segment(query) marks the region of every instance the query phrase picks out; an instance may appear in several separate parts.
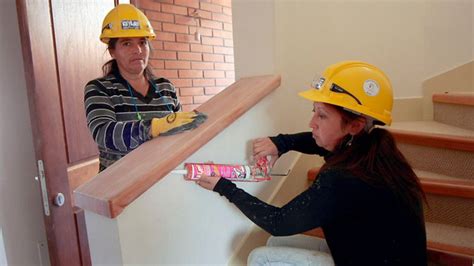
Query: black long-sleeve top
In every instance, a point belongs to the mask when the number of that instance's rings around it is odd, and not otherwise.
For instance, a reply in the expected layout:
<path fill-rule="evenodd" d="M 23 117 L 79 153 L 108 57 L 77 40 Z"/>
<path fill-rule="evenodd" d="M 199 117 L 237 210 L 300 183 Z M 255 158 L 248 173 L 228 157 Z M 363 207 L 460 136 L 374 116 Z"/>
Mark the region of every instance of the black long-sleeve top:
<path fill-rule="evenodd" d="M 218 193 L 236 205 L 246 216 L 263 229 L 275 236 L 285 236 L 304 232 L 321 226 L 336 265 L 426 265 L 426 239 L 424 227 L 410 209 L 402 205 L 399 199 L 386 187 L 374 187 L 355 177 L 347 169 L 326 169 L 319 174 L 317 179 L 310 187 L 281 208 L 269 205 L 255 197 L 236 187 L 232 182 L 221 178 L 214 189 Z M 271 138 L 276 145 L 280 154 L 293 150 L 311 154 L 327 155 L 330 153 L 315 144 L 310 132 L 291 135 L 280 135 Z"/>

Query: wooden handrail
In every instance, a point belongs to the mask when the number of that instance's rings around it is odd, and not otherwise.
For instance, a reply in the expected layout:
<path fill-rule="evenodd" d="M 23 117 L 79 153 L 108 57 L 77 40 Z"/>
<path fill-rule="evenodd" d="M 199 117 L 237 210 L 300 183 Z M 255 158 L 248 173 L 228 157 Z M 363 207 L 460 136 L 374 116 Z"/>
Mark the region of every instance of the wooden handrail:
<path fill-rule="evenodd" d="M 176 135 L 156 138 L 143 144 L 138 148 L 75 190 L 74 195 L 76 205 L 86 210 L 111 218 L 115 218 L 132 202 L 182 162 L 233 122 L 262 99 L 278 87 L 281 81 L 280 76 L 260 76 L 241 79 L 224 90 L 199 107 L 199 111 L 208 115 L 206 122 L 196 129 Z"/>

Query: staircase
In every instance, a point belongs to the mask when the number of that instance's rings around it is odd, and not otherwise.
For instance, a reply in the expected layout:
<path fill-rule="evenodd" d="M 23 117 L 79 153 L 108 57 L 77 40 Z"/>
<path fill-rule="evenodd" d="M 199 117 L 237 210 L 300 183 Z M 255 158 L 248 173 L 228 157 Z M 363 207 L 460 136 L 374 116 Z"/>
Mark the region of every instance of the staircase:
<path fill-rule="evenodd" d="M 460 93 L 451 92 L 434 94 L 432 98 L 433 102 L 433 121 L 394 122 L 389 129 L 395 137 L 399 148 L 411 164 L 420 179 L 423 188 L 426 194 L 428 205 L 424 209 L 427 234 L 430 265 L 471 265 L 474 257 L 474 92 L 466 92 Z M 309 178 L 313 180 L 318 169 L 311 169 L 308 173 Z M 313 231 L 308 234 L 322 236 L 320 231 Z"/>
<path fill-rule="evenodd" d="M 425 216 L 428 244 L 429 250 L 436 251 L 440 257 L 444 254 L 450 254 L 466 258 L 466 265 L 471 265 L 474 254 L 474 93 L 464 92 L 465 93 L 447 92 L 433 95 L 433 121 L 417 121 L 393 123 L 390 129 L 397 141 L 399 148 L 414 168 L 419 177 L 427 197 L 428 204 L 425 208 Z"/>

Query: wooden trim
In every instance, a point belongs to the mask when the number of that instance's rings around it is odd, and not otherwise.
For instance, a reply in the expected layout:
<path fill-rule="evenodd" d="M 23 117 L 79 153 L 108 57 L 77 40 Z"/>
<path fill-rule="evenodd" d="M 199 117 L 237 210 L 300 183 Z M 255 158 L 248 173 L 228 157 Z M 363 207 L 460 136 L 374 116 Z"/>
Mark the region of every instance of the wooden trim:
<path fill-rule="evenodd" d="M 81 208 L 74 207 L 74 212 L 78 238 L 81 262 L 81 266 L 90 266 L 92 265 L 89 246 L 85 216 L 84 210 L 80 209 Z"/>
<path fill-rule="evenodd" d="M 221 92 L 199 107 L 199 111 L 208 115 L 207 121 L 196 129 L 176 135 L 156 138 L 145 143 L 74 191 L 76 205 L 84 209 L 107 217 L 114 218 L 122 212 L 127 206 L 182 162 L 266 96 L 279 86 L 281 81 L 280 76 L 260 76 L 256 77 L 243 78 Z"/>
<path fill-rule="evenodd" d="M 96 156 L 95 158 L 84 160 L 73 165 L 71 165 L 67 168 L 69 183 L 72 192 L 78 187 L 83 184 L 98 173 L 99 167 L 99 160 Z"/>
<path fill-rule="evenodd" d="M 470 180 L 466 180 L 450 179 L 449 180 L 443 179 L 439 179 L 424 177 L 420 177 L 420 181 L 423 189 L 426 193 L 439 195 L 459 197 L 465 198 L 474 199 L 474 182 Z"/>
<path fill-rule="evenodd" d="M 396 141 L 405 143 L 412 144 L 441 148 L 471 152 L 474 152 L 474 138 L 471 138 L 456 136 L 424 133 L 411 131 L 392 129 L 388 129 L 393 135 L 395 137 Z"/>
<path fill-rule="evenodd" d="M 467 247 L 457 246 L 431 241 L 427 241 L 428 249 L 431 250 L 457 255 L 464 256 L 474 257 L 474 249 L 472 248 Z"/>
<path fill-rule="evenodd" d="M 434 178 L 419 176 L 420 182 L 423 189 L 426 193 L 439 195 L 459 197 L 466 198 L 474 199 L 474 181 L 469 180 L 457 179 L 444 179 Z M 309 181 L 315 181 L 320 169 L 319 167 L 315 167 L 308 170 L 307 175 Z"/>
<path fill-rule="evenodd" d="M 432 96 L 432 101 L 435 102 L 439 103 L 456 104 L 461 105 L 474 106 L 474 93 L 462 92 L 448 92 L 444 93 L 440 93 L 434 94 Z"/>

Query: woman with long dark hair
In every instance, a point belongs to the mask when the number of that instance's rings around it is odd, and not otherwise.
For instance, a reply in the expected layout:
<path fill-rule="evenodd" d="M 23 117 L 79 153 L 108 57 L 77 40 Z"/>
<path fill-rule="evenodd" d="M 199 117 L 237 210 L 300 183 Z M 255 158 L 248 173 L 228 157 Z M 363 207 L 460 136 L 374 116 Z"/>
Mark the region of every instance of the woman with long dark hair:
<path fill-rule="evenodd" d="M 85 89 L 85 106 L 88 126 L 99 149 L 100 172 L 146 141 L 158 136 L 176 134 L 196 127 L 205 121 L 206 115 L 196 112 L 181 112 L 181 105 L 178 99 L 175 88 L 169 80 L 154 76 L 148 63 L 150 54 L 150 40 L 156 36 L 148 19 L 139 9 L 129 4 L 119 4 L 107 14 L 104 18 L 100 40 L 107 45 L 112 59 L 103 65 L 103 77 L 88 82 Z"/>
<path fill-rule="evenodd" d="M 313 131 L 258 139 L 254 141 L 254 156 L 258 159 L 264 156 L 277 157 L 291 150 L 323 156 L 325 160 L 314 183 L 306 190 L 282 207 L 276 207 L 265 203 L 238 188 L 231 182 L 222 178 L 204 176 L 196 182 L 204 188 L 216 191 L 233 203 L 253 222 L 274 236 L 289 236 L 321 227 L 329 248 L 328 253 L 316 252 L 303 252 L 297 249 L 276 249 L 268 247 L 255 249 L 249 257 L 249 265 L 270 265 L 274 263 L 288 263 L 292 265 L 365 265 L 426 265 L 426 238 L 422 203 L 425 197 L 417 177 L 408 162 L 397 148 L 393 135 L 378 125 L 390 125 L 393 100 L 392 87 L 386 75 L 375 66 L 359 61 L 345 61 L 328 67 L 321 78 L 313 82 L 311 89 L 300 93 L 301 96 L 313 102 L 313 116 L 309 125 Z"/>

